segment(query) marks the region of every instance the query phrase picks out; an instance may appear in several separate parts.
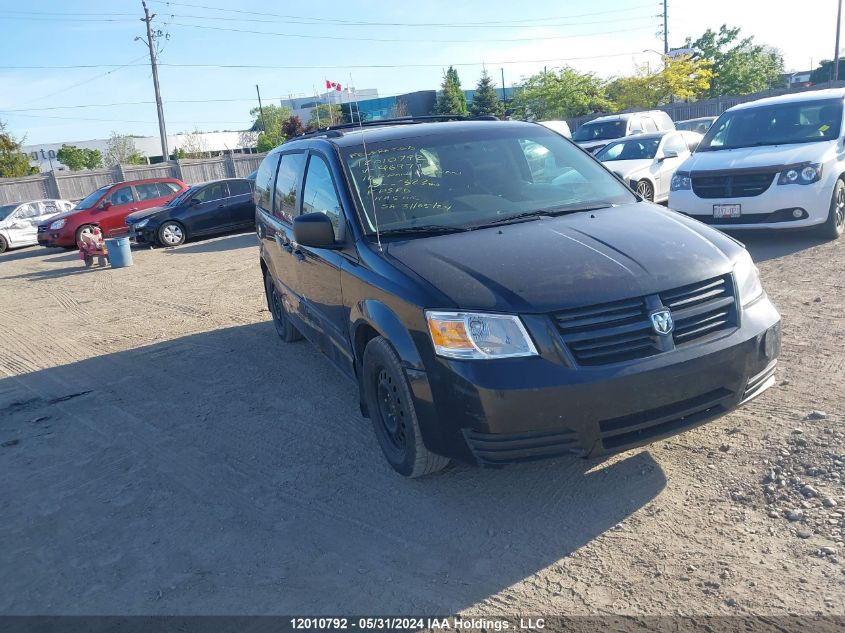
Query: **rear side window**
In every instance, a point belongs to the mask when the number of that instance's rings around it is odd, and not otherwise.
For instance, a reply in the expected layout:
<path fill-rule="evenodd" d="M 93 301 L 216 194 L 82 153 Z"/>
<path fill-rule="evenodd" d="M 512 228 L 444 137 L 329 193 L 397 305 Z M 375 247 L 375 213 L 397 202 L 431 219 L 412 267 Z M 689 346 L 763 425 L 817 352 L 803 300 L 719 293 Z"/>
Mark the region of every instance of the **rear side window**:
<path fill-rule="evenodd" d="M 193 197 L 201 202 L 209 202 L 222 199 L 222 198 L 226 197 L 226 190 L 225 183 L 214 183 L 206 187 L 196 194 Z"/>
<path fill-rule="evenodd" d="M 158 182 L 158 187 L 160 194 L 160 196 L 164 197 L 169 196 L 176 192 L 180 190 L 180 186 L 175 183 L 171 182 Z"/>
<path fill-rule="evenodd" d="M 257 171 L 255 183 L 255 198 L 256 206 L 268 212 L 272 210 L 272 203 L 274 179 L 279 162 L 280 154 L 271 154 L 264 159 Z"/>
<path fill-rule="evenodd" d="M 308 168 L 303 189 L 303 200 L 302 205 L 303 213 L 322 212 L 329 216 L 332 222 L 336 237 L 340 239 L 341 216 L 342 212 L 329 167 L 324 159 L 320 156 L 312 154 L 308 164 Z"/>
<path fill-rule="evenodd" d="M 251 188 L 247 181 L 239 180 L 229 181 L 229 190 L 231 196 L 235 196 L 247 194 L 251 193 Z"/>
<path fill-rule="evenodd" d="M 162 197 L 157 183 L 145 183 L 136 185 L 135 187 L 139 200 L 143 201 Z"/>
<path fill-rule="evenodd" d="M 275 185 L 275 193 L 273 203 L 273 215 L 290 222 L 296 214 L 296 202 L 300 176 L 303 170 L 305 159 L 305 153 L 283 154 L 280 164 Z"/>
<path fill-rule="evenodd" d="M 134 201 L 134 198 L 131 186 L 124 186 L 126 187 L 121 187 L 113 191 L 106 199 L 108 201 L 113 205 L 117 205 L 130 203 Z"/>
<path fill-rule="evenodd" d="M 60 210 L 57 205 L 57 201 L 51 200 L 41 201 L 41 215 L 50 215 L 58 213 Z"/>

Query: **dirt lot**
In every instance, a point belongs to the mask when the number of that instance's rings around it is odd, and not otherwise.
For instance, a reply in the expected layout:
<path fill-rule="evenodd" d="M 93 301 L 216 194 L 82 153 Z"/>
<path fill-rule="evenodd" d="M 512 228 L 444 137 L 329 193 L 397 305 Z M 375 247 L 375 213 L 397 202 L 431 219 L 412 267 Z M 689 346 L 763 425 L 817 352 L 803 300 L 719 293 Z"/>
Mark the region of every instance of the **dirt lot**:
<path fill-rule="evenodd" d="M 470 613 L 475 614 L 845 614 L 845 490 L 845 293 L 845 243 L 820 243 L 805 237 L 762 236 L 747 240 L 784 320 L 784 345 L 778 386 L 744 409 L 699 430 L 602 462 L 561 459 L 492 470 L 457 465 L 431 478 L 407 482 L 384 463 L 369 425 L 357 412 L 356 389 L 306 342 L 286 346 L 276 337 L 264 304 L 254 235 L 235 235 L 166 251 L 136 251 L 134 268 L 85 271 L 73 252 L 32 248 L 0 255 L 0 570 L 0 614 Z"/>

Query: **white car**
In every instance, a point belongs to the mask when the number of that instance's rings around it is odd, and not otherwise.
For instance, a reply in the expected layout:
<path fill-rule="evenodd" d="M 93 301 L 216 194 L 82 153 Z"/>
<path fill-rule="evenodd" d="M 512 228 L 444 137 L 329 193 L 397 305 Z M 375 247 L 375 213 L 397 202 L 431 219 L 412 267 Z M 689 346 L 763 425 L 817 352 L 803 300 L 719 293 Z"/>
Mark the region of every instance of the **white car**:
<path fill-rule="evenodd" d="M 610 143 L 596 153 L 595 157 L 634 189 L 642 197 L 650 201 L 663 202 L 668 199 L 670 182 L 677 168 L 690 154 L 689 145 L 695 142 L 685 137 L 692 134 L 671 131 L 629 136 Z"/>
<path fill-rule="evenodd" d="M 830 240 L 839 237 L 845 228 L 845 142 L 843 138 L 843 104 L 845 88 L 805 92 L 763 99 L 733 107 L 720 116 L 708 131 L 696 150 L 679 168 L 672 181 L 669 202 L 671 208 L 722 229 L 786 229 L 811 227 Z"/>
<path fill-rule="evenodd" d="M 659 110 L 651 111 L 624 113 L 599 117 L 589 121 L 578 127 L 572 135 L 572 140 L 591 153 L 597 152 L 611 141 L 630 135 L 645 133 L 674 130 L 674 123 L 667 113 Z"/>
<path fill-rule="evenodd" d="M 74 204 L 68 200 L 50 199 L 42 199 L 28 202 L 0 205 L 0 254 L 7 249 L 37 244 L 37 230 L 38 224 L 59 213 L 69 211 L 74 208 Z"/>
<path fill-rule="evenodd" d="M 562 120 L 550 120 L 546 121 L 540 121 L 539 124 L 568 138 L 572 136 L 570 128 L 567 122 Z"/>

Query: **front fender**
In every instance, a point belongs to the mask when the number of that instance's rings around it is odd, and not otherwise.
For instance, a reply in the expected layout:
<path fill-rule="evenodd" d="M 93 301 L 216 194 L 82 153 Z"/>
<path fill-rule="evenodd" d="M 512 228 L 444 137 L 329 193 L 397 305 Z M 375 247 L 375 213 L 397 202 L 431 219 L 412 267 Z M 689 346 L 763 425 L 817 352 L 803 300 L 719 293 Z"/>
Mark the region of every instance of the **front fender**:
<path fill-rule="evenodd" d="M 368 325 L 374 329 L 378 334 L 388 339 L 398 355 L 405 368 L 420 371 L 424 371 L 423 361 L 415 344 L 410 334 L 397 315 L 392 309 L 382 302 L 374 299 L 369 299 L 358 302 L 353 308 L 350 315 L 351 326 L 350 341 L 358 342 L 358 333 L 363 326 Z M 360 368 L 363 350 L 356 343 L 355 347 L 356 365 Z"/>

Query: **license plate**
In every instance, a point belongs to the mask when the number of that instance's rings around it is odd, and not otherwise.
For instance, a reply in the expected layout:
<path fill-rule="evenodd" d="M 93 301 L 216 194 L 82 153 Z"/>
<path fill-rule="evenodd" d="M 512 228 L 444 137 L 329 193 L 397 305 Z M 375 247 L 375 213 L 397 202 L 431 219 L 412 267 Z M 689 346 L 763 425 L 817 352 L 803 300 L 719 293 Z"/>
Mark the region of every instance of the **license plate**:
<path fill-rule="evenodd" d="M 732 218 L 737 218 L 741 217 L 741 205 L 737 204 L 730 204 L 728 205 L 713 205 L 713 217 L 717 219 Z"/>

